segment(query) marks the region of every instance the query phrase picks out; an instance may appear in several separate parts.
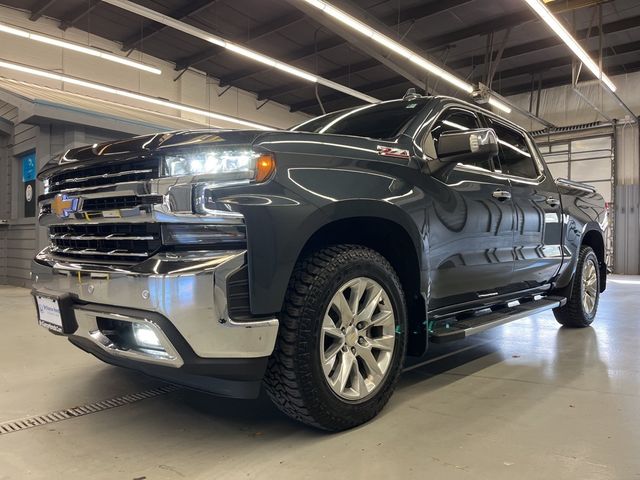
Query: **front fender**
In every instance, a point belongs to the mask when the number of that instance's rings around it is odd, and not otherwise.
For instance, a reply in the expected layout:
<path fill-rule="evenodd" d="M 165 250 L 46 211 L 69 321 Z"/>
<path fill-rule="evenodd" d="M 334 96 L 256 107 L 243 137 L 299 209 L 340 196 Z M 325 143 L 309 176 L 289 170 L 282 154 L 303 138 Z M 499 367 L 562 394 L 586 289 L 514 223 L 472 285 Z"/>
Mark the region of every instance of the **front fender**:
<path fill-rule="evenodd" d="M 250 284 L 251 308 L 252 314 L 259 315 L 277 312 L 281 310 L 288 283 L 295 265 L 302 251 L 316 232 L 334 222 L 357 218 L 375 218 L 390 221 L 402 227 L 410 237 L 420 263 L 421 272 L 426 258 L 424 251 L 422 238 L 417 226 L 409 214 L 396 205 L 381 200 L 361 199 L 335 201 L 318 207 L 301 204 L 292 208 L 244 212 L 248 231 L 248 260 Z M 265 221 L 264 214 L 268 211 L 269 220 Z"/>

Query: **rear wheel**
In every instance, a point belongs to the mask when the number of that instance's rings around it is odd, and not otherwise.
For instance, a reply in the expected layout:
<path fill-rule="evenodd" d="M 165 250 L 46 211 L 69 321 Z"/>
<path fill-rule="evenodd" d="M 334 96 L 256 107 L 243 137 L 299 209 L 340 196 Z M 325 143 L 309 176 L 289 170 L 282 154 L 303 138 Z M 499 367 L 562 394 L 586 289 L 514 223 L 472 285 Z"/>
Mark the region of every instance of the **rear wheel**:
<path fill-rule="evenodd" d="M 564 326 L 571 327 L 587 327 L 592 323 L 596 315 L 599 302 L 600 286 L 600 272 L 597 257 L 591 247 L 583 245 L 580 249 L 578 260 L 567 303 L 562 307 L 554 309 L 554 315 L 558 322 Z"/>
<path fill-rule="evenodd" d="M 396 273 L 387 260 L 375 251 L 361 246 L 340 245 L 323 249 L 301 260 L 296 267 L 289 285 L 281 318 L 279 338 L 265 378 L 266 390 L 273 401 L 283 412 L 297 420 L 323 429 L 335 431 L 347 429 L 363 423 L 374 417 L 384 406 L 393 392 L 405 356 L 407 315 L 402 289 Z"/>

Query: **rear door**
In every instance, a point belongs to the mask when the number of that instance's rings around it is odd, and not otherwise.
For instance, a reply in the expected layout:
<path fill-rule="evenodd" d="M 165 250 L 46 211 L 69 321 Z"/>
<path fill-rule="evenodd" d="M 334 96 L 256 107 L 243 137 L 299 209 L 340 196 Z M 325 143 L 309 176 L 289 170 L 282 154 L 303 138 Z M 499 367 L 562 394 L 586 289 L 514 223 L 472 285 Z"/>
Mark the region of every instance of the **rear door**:
<path fill-rule="evenodd" d="M 443 166 L 440 160 L 434 159 L 430 164 L 432 184 L 430 188 L 432 211 L 430 217 L 429 247 L 431 264 L 431 285 L 430 310 L 491 298 L 508 291 L 513 268 L 513 241 L 514 213 L 508 179 L 494 174 L 493 161 Z M 442 113 L 431 129 L 429 135 L 424 143 L 428 156 L 435 158 L 435 151 L 439 137 L 444 132 L 482 128 L 482 124 L 478 114 L 472 110 L 458 107 L 451 107 Z"/>
<path fill-rule="evenodd" d="M 513 205 L 515 210 L 516 225 L 513 231 L 514 247 L 514 270 L 512 286 L 519 290 L 537 287 L 548 283 L 557 274 L 562 262 L 562 211 L 557 187 L 551 176 L 546 170 L 532 141 L 526 133 L 494 118 L 488 118 L 489 126 L 495 130 L 499 140 L 499 165 L 495 170 L 510 180 Z"/>

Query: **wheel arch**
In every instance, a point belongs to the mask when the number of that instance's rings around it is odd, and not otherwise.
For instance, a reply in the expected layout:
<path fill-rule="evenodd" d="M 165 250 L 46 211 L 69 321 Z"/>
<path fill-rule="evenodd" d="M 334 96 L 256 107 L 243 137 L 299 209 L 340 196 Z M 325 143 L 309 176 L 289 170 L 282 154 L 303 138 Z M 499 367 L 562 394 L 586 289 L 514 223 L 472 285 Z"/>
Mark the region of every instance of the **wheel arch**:
<path fill-rule="evenodd" d="M 604 237 L 603 233 L 599 227 L 592 227 L 587 229 L 586 227 L 581 239 L 581 245 L 585 245 L 592 248 L 598 260 L 600 273 L 600 292 L 603 292 L 606 288 L 607 269 Z"/>
<path fill-rule="evenodd" d="M 300 257 L 327 245 L 338 244 L 355 244 L 364 246 L 376 251 L 386 258 L 397 273 L 404 291 L 407 309 L 409 328 L 409 338 L 408 353 L 412 355 L 420 355 L 426 350 L 426 327 L 425 323 L 427 315 L 425 297 L 423 296 L 421 271 L 422 259 L 421 249 L 417 246 L 406 228 L 394 220 L 379 216 L 352 216 L 334 220 L 322 226 L 311 235 L 300 252 Z"/>
<path fill-rule="evenodd" d="M 396 205 L 389 202 L 369 199 L 351 199 L 327 204 L 300 216 L 298 222 L 284 221 L 273 216 L 268 230 L 259 234 L 249 235 L 249 240 L 255 242 L 249 245 L 251 312 L 258 315 L 281 311 L 288 283 L 296 263 L 301 257 L 318 248 L 332 244 L 345 243 L 359 244 L 373 249 L 388 259 L 400 277 L 407 302 L 410 330 L 408 352 L 412 355 L 421 355 L 426 348 L 426 302 L 428 290 L 428 244 L 411 215 Z M 267 227 L 264 221 L 258 226 Z"/>

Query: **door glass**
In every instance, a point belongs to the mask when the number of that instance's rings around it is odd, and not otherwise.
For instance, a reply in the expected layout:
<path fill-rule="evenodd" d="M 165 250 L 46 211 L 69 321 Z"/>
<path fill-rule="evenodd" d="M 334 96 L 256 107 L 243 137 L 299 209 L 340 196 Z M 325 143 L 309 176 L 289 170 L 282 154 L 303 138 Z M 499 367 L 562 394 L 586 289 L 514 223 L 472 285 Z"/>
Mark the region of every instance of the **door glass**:
<path fill-rule="evenodd" d="M 491 119 L 490 124 L 496 133 L 498 138 L 499 146 L 499 154 L 500 172 L 510 175 L 527 178 L 538 178 L 538 172 L 533 157 L 523 134 Z"/>

